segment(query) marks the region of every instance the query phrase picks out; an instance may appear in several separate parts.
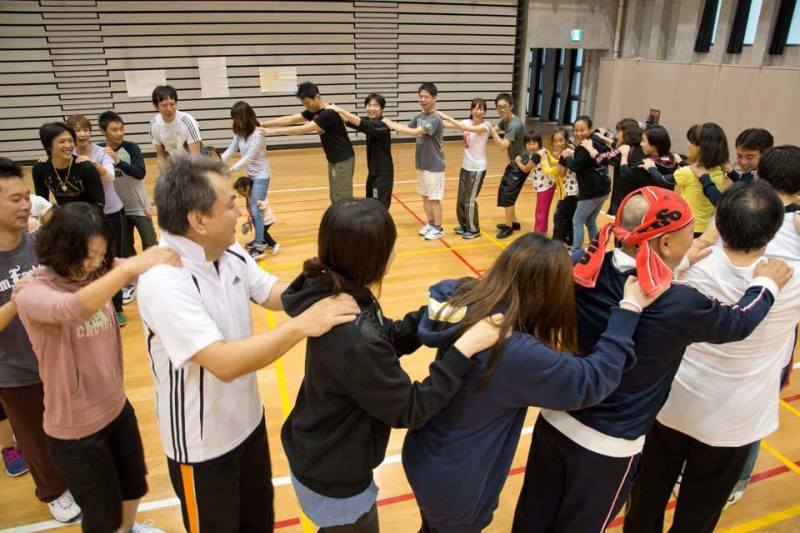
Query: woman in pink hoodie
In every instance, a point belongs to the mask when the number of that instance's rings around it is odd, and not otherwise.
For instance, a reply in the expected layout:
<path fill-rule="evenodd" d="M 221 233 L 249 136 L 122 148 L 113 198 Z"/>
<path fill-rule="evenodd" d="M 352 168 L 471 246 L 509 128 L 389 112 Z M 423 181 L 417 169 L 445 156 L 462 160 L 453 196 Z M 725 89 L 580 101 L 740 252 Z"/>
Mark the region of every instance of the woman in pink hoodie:
<path fill-rule="evenodd" d="M 114 261 L 112 232 L 99 209 L 86 203 L 78 202 L 60 207 L 37 237 L 36 250 L 42 269 L 35 273 L 32 280 L 21 285 L 14 296 L 18 311 L 37 357 L 44 389 L 44 428 L 52 458 L 58 471 L 83 511 L 83 532 L 107 533 L 117 531 L 140 533 L 157 533 L 162 531 L 134 521 L 139 501 L 147 490 L 143 449 L 134 411 L 124 392 L 121 340 L 111 297 L 137 276 L 157 264 L 180 264 L 177 255 L 167 248 L 154 247 L 126 261 Z"/>

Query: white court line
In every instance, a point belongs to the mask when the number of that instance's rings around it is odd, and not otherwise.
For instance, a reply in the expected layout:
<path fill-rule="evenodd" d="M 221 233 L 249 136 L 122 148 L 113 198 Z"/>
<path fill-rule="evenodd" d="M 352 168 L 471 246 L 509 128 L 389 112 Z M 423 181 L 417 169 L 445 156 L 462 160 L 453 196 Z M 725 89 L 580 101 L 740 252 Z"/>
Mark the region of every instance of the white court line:
<path fill-rule="evenodd" d="M 279 193 L 296 192 L 311 191 L 328 190 L 330 186 L 317 186 L 313 187 L 307 187 L 283 189 L 270 189 L 268 194 Z M 416 180 L 408 180 L 394 181 L 393 184 L 414 184 L 418 182 Z M 503 175 L 497 174 L 487 175 L 484 178 L 491 178 L 500 177 Z M 366 186 L 366 183 L 354 184 L 354 187 L 362 188 Z M 446 176 L 445 181 L 459 180 L 459 177 L 453 177 L 447 178 Z M 1 533 L 5 530 L 0 530 Z"/>
<path fill-rule="evenodd" d="M 800 369 L 800 362 L 796 363 L 794 363 L 793 368 L 794 369 Z M 2 533 L 1 531 L 0 533 Z"/>
<path fill-rule="evenodd" d="M 79 521 L 68 524 L 64 524 L 53 520 L 49 520 L 0 530 L 0 533 L 30 533 L 54 529 L 80 523 Z M 180 506 L 179 498 L 174 497 L 163 499 L 140 503 L 139 511 L 147 511 Z M 385 457 L 384 461 L 375 469 L 377 470 L 387 465 L 401 463 L 401 454 L 395 454 L 390 456 Z M 272 483 L 275 488 L 292 484 L 289 476 L 272 478 Z M 522 428 L 521 436 L 531 435 L 533 431 L 533 426 L 528 426 Z"/>

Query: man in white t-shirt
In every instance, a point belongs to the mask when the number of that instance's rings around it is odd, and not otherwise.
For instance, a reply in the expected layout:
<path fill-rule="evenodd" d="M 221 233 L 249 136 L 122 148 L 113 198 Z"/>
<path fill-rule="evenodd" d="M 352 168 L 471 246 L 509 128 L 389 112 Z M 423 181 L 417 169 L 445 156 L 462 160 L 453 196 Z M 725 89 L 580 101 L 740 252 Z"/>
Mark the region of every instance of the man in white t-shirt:
<path fill-rule="evenodd" d="M 271 363 L 305 337 L 322 335 L 336 325 L 355 319 L 359 307 L 348 295 L 325 299 L 295 318 L 285 321 L 273 330 L 252 335 L 251 302 L 273 310 L 282 310 L 281 294 L 287 285 L 262 270 L 234 238 L 239 214 L 222 163 L 183 155 L 169 158 L 155 187 L 155 198 L 162 235 L 160 244 L 177 250 L 183 266 L 151 269 L 138 280 L 138 301 L 157 394 L 157 411 L 160 431 L 172 485 L 181 502 L 186 531 L 212 531 L 216 533 L 247 531 L 271 531 L 274 519 L 270 463 L 263 404 L 259 396 L 256 371 Z"/>
<path fill-rule="evenodd" d="M 152 103 L 158 113 L 150 122 L 150 139 L 155 147 L 159 165 L 162 169 L 167 157 L 187 151 L 194 155 L 200 155 L 202 140 L 198 123 L 191 114 L 177 110 L 177 104 L 178 98 L 176 89 L 170 85 L 159 85 L 152 91 Z"/>
<path fill-rule="evenodd" d="M 626 516 L 624 533 L 662 531 L 664 509 L 681 468 L 685 464 L 672 527 L 673 531 L 712 532 L 746 462 L 753 443 L 777 430 L 780 374 L 787 356 L 794 349 L 796 328 L 800 319 L 800 262 L 790 262 L 795 274 L 782 289 L 765 319 L 747 339 L 726 344 L 696 343 L 688 348 L 672 384 L 670 394 L 645 440 L 640 477 L 632 494 L 632 502 Z M 680 274 L 680 280 L 723 303 L 735 304 L 751 283 L 755 270 L 784 221 L 783 203 L 769 184 L 759 181 L 750 184 L 737 183 L 723 194 L 716 206 L 716 221 L 723 246 L 714 246 L 710 255 Z"/>

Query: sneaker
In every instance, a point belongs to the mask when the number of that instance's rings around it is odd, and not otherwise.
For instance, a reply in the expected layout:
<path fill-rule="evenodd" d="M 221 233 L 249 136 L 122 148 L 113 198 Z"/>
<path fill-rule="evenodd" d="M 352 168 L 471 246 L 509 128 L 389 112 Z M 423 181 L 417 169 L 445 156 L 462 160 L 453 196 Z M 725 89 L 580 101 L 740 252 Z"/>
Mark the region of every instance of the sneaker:
<path fill-rule="evenodd" d="M 19 449 L 15 446 L 10 446 L 12 447 L 3 448 L 2 453 L 6 474 L 11 477 L 18 477 L 28 472 L 28 467 Z"/>
<path fill-rule="evenodd" d="M 167 533 L 163 530 L 158 528 L 153 527 L 153 521 L 149 519 L 141 523 L 134 523 L 134 524 L 130 531 L 132 533 Z"/>
<path fill-rule="evenodd" d="M 440 238 L 444 236 L 444 232 L 442 228 L 431 227 L 430 231 L 423 237 L 427 240 L 435 240 Z"/>
<path fill-rule="evenodd" d="M 513 231 L 512 227 L 511 227 L 504 225 L 503 226 L 498 232 L 497 231 L 496 238 L 500 239 L 504 239 L 512 235 Z"/>
<path fill-rule="evenodd" d="M 118 325 L 121 328 L 127 325 L 127 319 L 123 312 L 122 313 L 121 311 L 116 313 L 116 314 Z"/>
<path fill-rule="evenodd" d="M 136 289 L 136 285 L 130 285 L 122 288 L 122 299 L 123 305 L 128 305 L 133 301 Z"/>
<path fill-rule="evenodd" d="M 252 248 L 257 245 L 257 241 L 253 240 L 244 245 L 244 248 L 249 251 Z"/>
<path fill-rule="evenodd" d="M 736 490 L 732 492 L 727 501 L 724 508 L 725 509 L 737 503 L 741 500 L 743 496 L 744 490 Z"/>
<path fill-rule="evenodd" d="M 426 224 L 419 230 L 418 235 L 425 237 L 426 236 L 428 232 L 429 232 L 434 228 L 430 224 Z"/>
<path fill-rule="evenodd" d="M 453 231 L 457 234 L 461 234 L 463 235 L 467 230 L 462 226 L 458 226 L 453 229 Z"/>
<path fill-rule="evenodd" d="M 59 498 L 47 504 L 52 517 L 58 522 L 67 523 L 73 521 L 81 514 L 81 510 L 75 501 L 69 490 L 66 490 Z"/>
<path fill-rule="evenodd" d="M 281 247 L 279 243 L 275 243 L 275 244 L 272 248 L 272 252 L 270 253 L 274 256 L 277 255 Z"/>
<path fill-rule="evenodd" d="M 465 239 L 473 239 L 480 236 L 480 232 L 474 232 L 467 230 L 465 230 L 462 234 L 462 238 Z"/>
<path fill-rule="evenodd" d="M 521 224 L 518 222 L 513 222 L 511 228 L 514 231 L 519 231 L 521 228 Z M 503 228 L 508 227 L 505 223 L 500 223 L 496 225 L 496 226 L 498 230 L 502 230 Z"/>
<path fill-rule="evenodd" d="M 265 251 L 263 247 L 261 246 L 253 246 L 249 251 L 249 256 L 255 260 L 262 259 L 265 255 Z"/>

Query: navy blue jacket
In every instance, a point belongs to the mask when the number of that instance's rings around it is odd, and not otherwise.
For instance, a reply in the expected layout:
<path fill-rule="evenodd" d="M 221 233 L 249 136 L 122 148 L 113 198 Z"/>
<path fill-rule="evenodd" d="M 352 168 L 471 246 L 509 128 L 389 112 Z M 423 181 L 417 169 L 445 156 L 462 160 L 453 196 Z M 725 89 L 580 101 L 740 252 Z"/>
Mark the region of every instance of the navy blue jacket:
<path fill-rule="evenodd" d="M 403 450 L 403 461 L 407 476 L 422 510 L 433 527 L 445 525 L 452 527 L 469 525 L 483 527 L 490 523 L 517 447 L 527 408 L 531 405 L 563 410 L 595 404 L 617 387 L 624 368 L 635 364 L 632 338 L 639 314 L 617 308 L 611 311 L 608 327 L 599 340 L 591 356 L 583 358 L 550 349 L 533 336 L 515 332 L 506 342 L 502 356 L 487 384 L 478 392 L 480 377 L 486 368 L 490 351 L 480 352 L 473 357 L 474 366 L 464 378 L 463 386 L 448 405 L 424 426 L 408 431 Z M 438 358 L 447 352 L 458 337 L 459 323 L 431 320 L 430 307 L 423 314 L 418 329 L 419 337 L 424 344 L 438 348 Z M 436 302 L 445 302 L 463 280 L 445 280 L 430 288 L 430 298 Z"/>
<path fill-rule="evenodd" d="M 671 287 L 642 312 L 634 337 L 637 362 L 633 368 L 625 372 L 617 389 L 601 402 L 594 406 L 569 412 L 580 422 L 607 435 L 632 440 L 646 434 L 666 400 L 673 380 L 688 345 L 697 342 L 725 343 L 741 340 L 747 337 L 765 317 L 774 300 L 774 295 L 764 287 L 754 286 L 749 288 L 736 305 L 731 306 L 709 298 L 693 288 L 674 282 Z M 576 286 L 576 307 L 579 337 L 579 347 L 582 353 L 589 353 L 605 331 L 611 310 L 622 298 L 625 281 L 635 270 L 620 271 L 613 265 L 613 252 L 607 252 L 595 289 Z"/>

